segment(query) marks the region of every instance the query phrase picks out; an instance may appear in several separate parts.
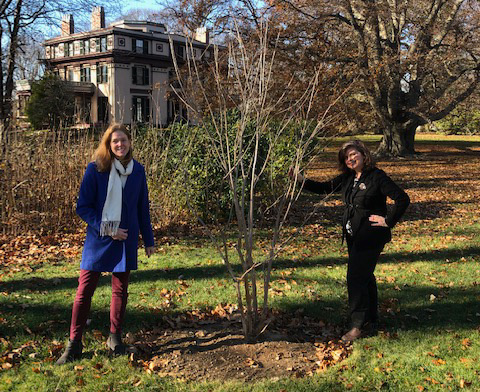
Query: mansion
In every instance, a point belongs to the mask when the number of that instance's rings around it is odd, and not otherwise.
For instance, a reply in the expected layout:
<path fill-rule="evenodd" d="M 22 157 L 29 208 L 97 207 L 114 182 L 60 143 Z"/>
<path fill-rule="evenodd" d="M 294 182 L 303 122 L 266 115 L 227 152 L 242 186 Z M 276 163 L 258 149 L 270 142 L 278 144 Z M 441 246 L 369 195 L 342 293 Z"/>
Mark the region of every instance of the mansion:
<path fill-rule="evenodd" d="M 127 124 L 148 122 L 156 126 L 164 126 L 174 121 L 182 121 L 187 119 L 187 111 L 176 97 L 171 87 L 171 81 L 175 75 L 174 60 L 180 65 L 185 62 L 187 48 L 197 60 L 207 60 L 213 57 L 213 49 L 209 44 L 209 34 L 205 29 L 198 29 L 193 38 L 167 32 L 165 26 L 159 23 L 122 20 L 113 23 L 106 27 L 103 7 L 94 7 L 91 18 L 91 31 L 75 33 L 73 15 L 64 15 L 62 19 L 61 35 L 44 41 L 46 70 L 58 75 L 70 84 L 75 96 L 75 114 L 77 123 L 94 124 L 107 124 L 113 121 Z"/>

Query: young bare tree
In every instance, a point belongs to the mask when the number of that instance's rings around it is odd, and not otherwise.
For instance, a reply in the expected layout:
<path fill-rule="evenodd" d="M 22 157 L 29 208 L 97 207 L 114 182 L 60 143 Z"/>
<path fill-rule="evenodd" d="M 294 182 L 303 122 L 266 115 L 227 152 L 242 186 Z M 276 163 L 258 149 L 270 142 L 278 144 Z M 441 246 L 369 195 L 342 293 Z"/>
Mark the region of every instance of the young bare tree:
<path fill-rule="evenodd" d="M 245 337 L 252 339 L 258 336 L 269 323 L 269 292 L 272 264 L 284 245 L 281 234 L 292 204 L 298 196 L 299 186 L 287 177 L 288 167 L 292 166 L 296 172 L 316 147 L 321 147 L 328 139 L 322 138 L 329 120 L 328 109 L 313 121 L 308 121 L 320 86 L 322 72 L 318 70 L 298 99 L 290 100 L 289 93 L 292 83 L 276 80 L 275 73 L 276 49 L 270 45 L 271 39 L 267 25 L 263 25 L 246 42 L 237 28 L 231 36 L 229 44 L 223 48 L 214 47 L 213 61 L 206 63 L 201 60 L 192 46 L 187 52 L 189 57 L 183 69 L 176 67 L 178 80 L 175 90 L 178 97 L 189 108 L 190 117 L 209 141 L 209 148 L 216 164 L 221 170 L 230 195 L 232 220 L 227 223 L 234 223 L 236 240 L 234 248 L 230 247 L 225 230 L 221 230 L 219 236 L 209 233 L 217 245 L 217 249 L 234 283 Z M 262 190 L 266 183 L 270 183 L 275 191 L 272 204 L 267 207 L 271 221 L 270 244 L 262 256 L 256 249 L 258 239 L 257 216 L 264 194 Z M 279 147 L 287 139 L 290 146 L 281 152 Z M 188 191 L 188 178 L 184 184 Z M 281 160 L 284 165 L 277 166 Z"/>
<path fill-rule="evenodd" d="M 276 0 L 275 20 L 288 31 L 299 32 L 286 38 L 288 43 L 300 44 L 308 50 L 320 39 L 328 41 L 327 50 L 311 54 L 314 60 L 327 62 L 341 71 L 344 78 L 357 77 L 361 83 L 361 90 L 357 91 L 357 97 L 368 103 L 383 131 L 383 138 L 378 150 L 381 154 L 397 156 L 414 154 L 414 138 L 417 127 L 443 118 L 475 91 L 478 85 L 480 74 L 479 48 L 480 6 L 478 0 L 376 0 L 372 1 L 354 0 L 329 1 L 325 0 L 308 0 L 302 1 Z"/>

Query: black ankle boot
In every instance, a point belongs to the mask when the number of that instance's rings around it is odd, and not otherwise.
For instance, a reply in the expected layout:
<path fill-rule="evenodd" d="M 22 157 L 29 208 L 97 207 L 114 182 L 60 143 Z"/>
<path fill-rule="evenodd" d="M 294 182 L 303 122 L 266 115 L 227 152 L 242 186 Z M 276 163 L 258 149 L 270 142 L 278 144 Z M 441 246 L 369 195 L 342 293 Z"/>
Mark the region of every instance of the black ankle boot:
<path fill-rule="evenodd" d="M 83 348 L 82 342 L 79 340 L 69 340 L 68 344 L 64 352 L 60 358 L 56 361 L 56 365 L 62 365 L 66 363 L 72 362 L 81 358 L 81 356 Z"/>
<path fill-rule="evenodd" d="M 129 354 L 134 353 L 134 354 L 138 353 L 137 349 L 131 345 L 125 345 L 122 341 L 120 333 L 110 333 L 107 342 L 107 346 L 109 350 L 109 354 L 113 356 L 117 356 Z"/>
<path fill-rule="evenodd" d="M 107 345 L 109 350 L 110 355 L 117 356 L 121 355 L 125 355 L 127 353 L 126 346 L 123 344 L 120 333 L 110 333 L 107 341 Z"/>

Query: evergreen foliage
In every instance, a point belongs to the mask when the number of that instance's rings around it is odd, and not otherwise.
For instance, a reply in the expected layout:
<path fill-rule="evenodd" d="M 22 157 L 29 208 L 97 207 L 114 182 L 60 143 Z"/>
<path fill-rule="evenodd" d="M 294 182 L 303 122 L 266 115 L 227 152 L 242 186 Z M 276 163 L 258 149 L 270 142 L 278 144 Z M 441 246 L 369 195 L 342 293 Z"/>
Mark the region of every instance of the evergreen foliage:
<path fill-rule="evenodd" d="M 26 108 L 26 111 L 29 121 L 36 130 L 47 127 L 51 130 L 58 130 L 61 125 L 65 125 L 73 116 L 74 112 L 74 97 L 72 89 L 69 87 L 68 82 L 64 81 L 54 74 L 48 73 L 44 77 L 37 81 L 33 82 L 31 89 L 31 96 Z"/>

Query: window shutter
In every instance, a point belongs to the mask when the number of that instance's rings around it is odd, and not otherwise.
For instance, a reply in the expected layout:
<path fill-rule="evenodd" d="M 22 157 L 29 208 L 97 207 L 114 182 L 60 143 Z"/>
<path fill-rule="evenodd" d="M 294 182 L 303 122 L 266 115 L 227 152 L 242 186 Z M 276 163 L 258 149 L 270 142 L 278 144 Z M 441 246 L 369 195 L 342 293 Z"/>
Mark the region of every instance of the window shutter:
<path fill-rule="evenodd" d="M 143 117 L 145 122 L 148 122 L 150 118 L 150 103 L 149 98 L 145 98 L 144 103 L 145 101 L 145 113 Z"/>
<path fill-rule="evenodd" d="M 134 37 L 132 40 L 132 51 L 135 52 L 136 52 L 136 40 Z"/>
<path fill-rule="evenodd" d="M 148 54 L 148 42 L 147 40 L 143 40 L 143 52 L 144 54 Z"/>
<path fill-rule="evenodd" d="M 132 119 L 133 121 L 137 121 L 137 110 L 136 97 L 132 97 Z"/>
<path fill-rule="evenodd" d="M 137 67 L 133 66 L 132 69 L 132 84 L 137 84 Z"/>
<path fill-rule="evenodd" d="M 101 83 L 101 71 L 102 73 L 101 67 L 97 65 L 96 69 L 97 83 Z"/>
<path fill-rule="evenodd" d="M 144 83 L 145 85 L 149 85 L 150 84 L 149 77 L 149 68 L 145 67 L 144 70 Z"/>

